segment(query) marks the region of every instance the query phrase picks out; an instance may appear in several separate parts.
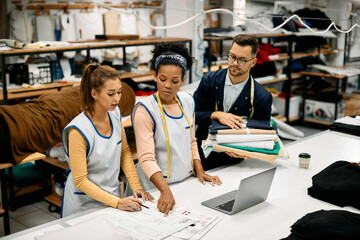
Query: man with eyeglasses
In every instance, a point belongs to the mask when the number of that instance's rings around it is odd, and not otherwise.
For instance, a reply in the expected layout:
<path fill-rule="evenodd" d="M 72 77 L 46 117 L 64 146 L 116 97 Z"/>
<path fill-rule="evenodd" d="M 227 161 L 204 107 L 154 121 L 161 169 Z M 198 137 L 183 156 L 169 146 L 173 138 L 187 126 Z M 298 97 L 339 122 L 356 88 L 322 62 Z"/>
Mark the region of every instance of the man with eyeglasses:
<path fill-rule="evenodd" d="M 238 163 L 244 157 L 231 153 L 219 153 L 213 152 L 205 159 L 201 146 L 201 142 L 207 138 L 208 130 L 212 120 L 217 120 L 221 123 L 237 130 L 242 127 L 241 123 L 244 123 L 243 117 L 261 120 L 270 120 L 271 115 L 272 95 L 250 76 L 250 70 L 257 62 L 256 56 L 259 46 L 258 42 L 254 37 L 247 35 L 238 35 L 234 37 L 228 57 L 228 68 L 210 72 L 204 75 L 197 89 L 194 93 L 196 120 L 198 127 L 196 131 L 196 137 L 198 142 L 200 155 L 204 169 L 207 170 L 222 165 L 227 164 Z"/>

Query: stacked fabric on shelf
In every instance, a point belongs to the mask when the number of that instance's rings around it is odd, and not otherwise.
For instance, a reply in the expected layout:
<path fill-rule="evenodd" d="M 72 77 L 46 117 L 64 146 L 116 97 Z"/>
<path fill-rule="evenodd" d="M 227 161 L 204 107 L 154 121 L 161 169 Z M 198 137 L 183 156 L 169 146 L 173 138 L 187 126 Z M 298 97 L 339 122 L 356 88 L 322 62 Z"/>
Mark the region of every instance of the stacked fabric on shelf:
<path fill-rule="evenodd" d="M 281 141 L 278 136 L 275 128 L 271 126 L 270 121 L 258 120 L 251 119 L 246 123 L 246 127 L 238 130 L 229 128 L 228 126 L 223 125 L 217 121 L 212 121 L 212 125 L 210 127 L 208 139 L 204 143 L 202 146 L 206 157 L 211 151 L 228 152 L 232 152 L 244 156 L 272 162 L 279 158 L 287 159 L 288 155 Z"/>

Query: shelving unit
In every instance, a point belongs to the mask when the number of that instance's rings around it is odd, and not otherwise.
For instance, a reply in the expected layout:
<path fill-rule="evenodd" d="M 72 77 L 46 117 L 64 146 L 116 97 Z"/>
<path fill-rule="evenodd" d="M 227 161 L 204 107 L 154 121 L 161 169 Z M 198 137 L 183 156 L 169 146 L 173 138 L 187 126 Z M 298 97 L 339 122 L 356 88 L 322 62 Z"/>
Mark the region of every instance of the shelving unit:
<path fill-rule="evenodd" d="M 224 36 L 220 37 L 216 36 L 206 36 L 205 35 L 204 40 L 208 42 L 208 46 L 211 46 L 211 43 L 214 42 L 218 42 L 219 46 L 218 48 L 219 48 L 220 57 L 222 57 L 223 49 L 223 42 L 226 41 L 232 41 L 233 39 L 233 37 L 228 37 Z M 290 34 L 278 33 L 270 33 L 266 34 L 251 34 L 256 38 L 264 38 L 283 37 L 287 37 L 287 38 L 291 36 Z M 279 57 L 275 59 L 271 59 L 270 61 L 274 61 L 281 60 L 289 59 L 290 54 L 278 54 Z M 212 63 L 213 62 L 209 61 L 208 66 L 208 70 L 210 70 Z M 211 59 L 211 51 L 209 51 L 208 55 L 208 59 Z"/>
<path fill-rule="evenodd" d="M 74 9 L 80 9 L 87 10 L 94 9 L 97 4 L 85 3 L 77 2 L 68 4 L 70 3 L 67 1 L 60 1 L 59 0 L 57 4 L 45 4 L 45 0 L 41 1 L 35 2 L 33 2 L 26 6 L 26 9 L 31 10 L 52 10 L 56 9 L 58 10 L 65 9 L 63 10 Z M 144 1 L 134 1 L 130 3 L 124 2 L 120 5 L 110 5 L 109 2 L 104 2 L 104 5 L 114 8 L 137 8 L 153 6 L 160 7 L 161 5 L 161 1 L 144 2 Z M 16 4 L 17 9 L 23 9 L 23 4 L 19 1 L 14 1 L 12 2 L 15 6 Z M 100 7 L 102 6 L 101 4 Z"/>
<path fill-rule="evenodd" d="M 61 208 L 62 197 L 59 195 L 55 193 L 54 188 L 51 189 L 53 189 L 52 193 L 45 197 L 44 196 L 44 200 L 45 200 L 57 207 Z M 66 162 L 60 162 L 57 158 L 47 157 L 42 160 L 56 167 L 65 171 L 69 168 L 68 163 Z M 51 207 L 50 205 L 49 210 Z"/>
<path fill-rule="evenodd" d="M 299 73 L 303 76 L 303 112 L 305 117 L 305 100 L 307 99 L 306 88 L 306 82 L 308 77 L 311 76 L 322 77 L 331 79 L 336 81 L 336 85 L 335 90 L 336 88 L 336 93 L 339 93 L 339 90 L 345 91 L 346 87 L 344 83 L 346 82 L 347 77 L 343 75 L 330 74 L 326 73 L 312 72 L 303 71 Z M 305 119 L 304 117 L 303 121 L 319 124 L 326 125 L 330 125 L 333 123 L 322 122 L 324 121 L 319 121 L 315 119 Z M 333 102 L 334 106 L 334 120 L 338 119 L 337 118 L 338 108 L 338 102 L 335 97 Z M 340 87 L 340 82 L 342 83 Z"/>
<path fill-rule="evenodd" d="M 1 193 L 1 202 L 0 213 L 0 217 L 3 217 L 4 230 L 6 236 L 10 234 L 10 221 L 9 217 L 8 198 L 8 194 L 6 180 L 6 176 L 5 169 L 13 167 L 13 164 L 9 163 L 1 163 L 0 166 L 0 173 Z M 22 160 L 23 161 L 19 164 L 26 163 L 38 160 L 45 158 L 45 155 L 38 152 L 36 152 L 29 155 L 29 156 Z"/>
<path fill-rule="evenodd" d="M 3 219 L 4 231 L 5 235 L 11 234 L 10 233 L 10 222 L 8 204 L 7 190 L 6 181 L 6 177 L 5 168 L 10 167 L 12 167 L 6 165 L 0 164 L 0 173 L 1 193 L 1 198 L 0 215 Z"/>
<path fill-rule="evenodd" d="M 39 96 L 46 93 L 53 93 L 59 91 L 63 88 L 70 87 L 74 85 L 79 84 L 78 82 L 68 83 L 57 83 L 57 81 L 54 81 L 54 83 L 44 84 L 44 85 L 40 87 L 22 88 L 11 89 L 7 90 L 7 100 L 22 98 L 34 97 Z M 2 90 L 0 90 L 0 101 L 4 100 L 4 95 Z"/>
<path fill-rule="evenodd" d="M 192 40 L 185 38 L 173 38 L 169 37 L 163 38 L 154 38 L 149 37 L 145 38 L 141 38 L 136 40 L 110 41 L 95 41 L 83 43 L 71 43 L 66 46 L 52 46 L 34 49 L 33 48 L 25 49 L 15 49 L 3 51 L 0 51 L 1 69 L 1 77 L 3 85 L 2 84 L 3 90 L 0 98 L 6 106 L 8 99 L 38 96 L 44 93 L 59 90 L 63 87 L 71 86 L 76 83 L 61 84 L 55 83 L 49 85 L 45 83 L 43 87 L 35 88 L 7 89 L 6 79 L 6 72 L 5 68 L 6 64 L 6 58 L 13 56 L 32 55 L 44 53 L 60 53 L 68 51 L 77 51 L 86 50 L 87 54 L 87 63 L 90 63 L 91 58 L 90 51 L 95 49 L 118 48 L 123 48 L 123 56 L 126 56 L 126 48 L 129 47 L 136 46 L 155 45 L 162 42 L 181 42 L 189 44 L 190 55 L 191 54 L 192 44 Z M 131 73 L 131 72 L 122 74 L 121 78 L 138 78 L 141 82 L 141 77 L 152 76 L 154 72 L 152 71 L 141 73 Z M 192 72 L 190 68 L 189 77 L 190 84 Z M 123 59 L 123 64 L 126 64 L 126 58 Z M 149 77 L 144 80 L 148 82 Z"/>
<path fill-rule="evenodd" d="M 319 56 L 319 48 L 320 50 L 320 54 L 332 54 L 332 49 L 327 47 L 325 48 L 319 45 L 320 46 L 314 50 L 316 51 L 308 52 L 292 52 L 292 48 L 294 39 L 294 35 L 290 34 L 278 33 L 269 33 L 265 34 L 251 34 L 256 38 L 284 38 L 288 43 L 288 53 L 280 53 L 276 55 L 269 56 L 270 61 L 275 61 L 288 60 L 288 63 L 286 67 L 286 77 L 279 77 L 268 80 L 258 82 L 262 85 L 280 82 L 286 83 L 285 88 L 286 95 L 285 108 L 285 116 L 281 116 L 278 118 L 285 122 L 290 122 L 295 121 L 301 119 L 301 116 L 289 118 L 290 95 L 292 80 L 301 78 L 304 75 L 300 73 L 293 73 L 291 67 L 293 59 L 298 59 L 311 56 Z M 209 47 L 212 42 L 219 42 L 219 49 L 220 57 L 222 57 L 223 51 L 223 41 L 232 41 L 234 37 L 219 37 L 207 36 L 203 39 L 208 42 Z M 217 70 L 212 66 L 220 61 L 214 62 L 209 61 L 207 68 L 204 72 Z M 219 65 L 222 66 L 227 67 L 227 61 Z M 211 59 L 211 50 L 208 54 L 208 59 Z"/>
<path fill-rule="evenodd" d="M 288 42 L 288 53 L 282 53 L 277 55 L 273 55 L 269 60 L 272 61 L 289 60 L 286 69 L 286 77 L 281 77 L 259 82 L 259 83 L 263 85 L 272 83 L 283 82 L 289 83 L 285 85 L 286 91 L 285 116 L 280 118 L 281 120 L 289 122 L 290 121 L 289 117 L 290 88 L 292 79 L 291 64 L 293 56 L 292 49 L 292 45 L 293 39 L 291 34 L 277 33 L 266 33 L 262 34 L 251 34 L 256 38 L 273 38 L 277 37 L 286 39 Z M 203 39 L 208 42 L 208 46 L 211 46 L 211 42 L 219 42 L 219 51 L 221 58 L 223 51 L 223 41 L 232 41 L 234 37 L 219 37 L 207 36 Z M 212 63 L 213 62 L 209 61 L 207 70 L 211 72 Z M 211 49 L 208 54 L 208 59 L 211 59 Z"/>

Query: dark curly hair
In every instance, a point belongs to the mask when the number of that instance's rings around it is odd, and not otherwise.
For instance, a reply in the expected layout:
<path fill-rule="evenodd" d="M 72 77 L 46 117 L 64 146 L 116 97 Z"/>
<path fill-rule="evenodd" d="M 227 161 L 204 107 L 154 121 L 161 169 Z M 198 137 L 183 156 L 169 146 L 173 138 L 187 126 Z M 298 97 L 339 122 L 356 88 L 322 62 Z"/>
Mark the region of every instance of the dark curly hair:
<path fill-rule="evenodd" d="M 170 42 L 168 43 L 162 42 L 159 44 L 155 45 L 155 47 L 151 52 L 153 53 L 153 57 L 150 61 L 151 66 L 150 64 L 151 69 L 156 71 L 157 76 L 159 67 L 155 70 L 155 62 L 157 57 L 161 55 L 179 55 L 183 56 L 186 60 L 187 64 L 187 68 L 186 71 L 190 69 L 193 63 L 193 59 L 190 54 L 188 48 L 185 47 L 183 43 L 179 42 Z M 163 65 L 175 65 L 181 67 L 182 71 L 182 76 L 183 78 L 186 72 L 178 61 L 171 59 L 163 59 L 159 64 L 159 66 Z"/>

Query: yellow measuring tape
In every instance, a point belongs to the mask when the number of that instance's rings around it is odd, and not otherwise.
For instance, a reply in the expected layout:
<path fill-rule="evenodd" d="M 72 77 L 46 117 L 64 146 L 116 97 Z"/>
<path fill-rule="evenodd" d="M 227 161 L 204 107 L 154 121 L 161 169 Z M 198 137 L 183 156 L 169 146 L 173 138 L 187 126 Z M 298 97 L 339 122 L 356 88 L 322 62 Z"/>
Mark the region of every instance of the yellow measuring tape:
<path fill-rule="evenodd" d="M 251 78 L 251 86 L 250 101 L 252 108 L 251 112 L 249 116 L 249 120 L 250 119 L 253 117 L 254 111 L 254 107 L 253 103 L 254 99 L 254 81 L 252 77 Z M 217 101 L 216 103 L 215 101 L 215 110 L 213 111 L 218 111 Z"/>
<path fill-rule="evenodd" d="M 254 112 L 254 103 L 253 105 L 254 99 L 254 81 L 252 77 L 251 78 L 251 90 L 250 97 L 250 101 L 252 108 L 251 112 L 249 116 L 249 119 L 252 119 Z"/>
<path fill-rule="evenodd" d="M 164 111 L 161 101 L 159 97 L 159 93 L 157 91 L 155 95 L 158 102 L 159 108 L 161 112 L 162 122 L 163 122 L 166 140 L 167 150 L 167 168 L 168 172 L 167 176 L 166 183 L 168 183 L 170 175 L 170 167 L 171 163 L 170 154 L 170 145 L 168 132 L 166 123 Z M 176 97 L 175 99 L 179 106 L 190 128 L 190 138 L 192 157 L 192 171 L 190 175 L 188 176 L 190 176 L 193 174 L 194 170 L 193 151 L 192 146 L 192 127 L 190 122 L 181 105 L 179 100 Z"/>

